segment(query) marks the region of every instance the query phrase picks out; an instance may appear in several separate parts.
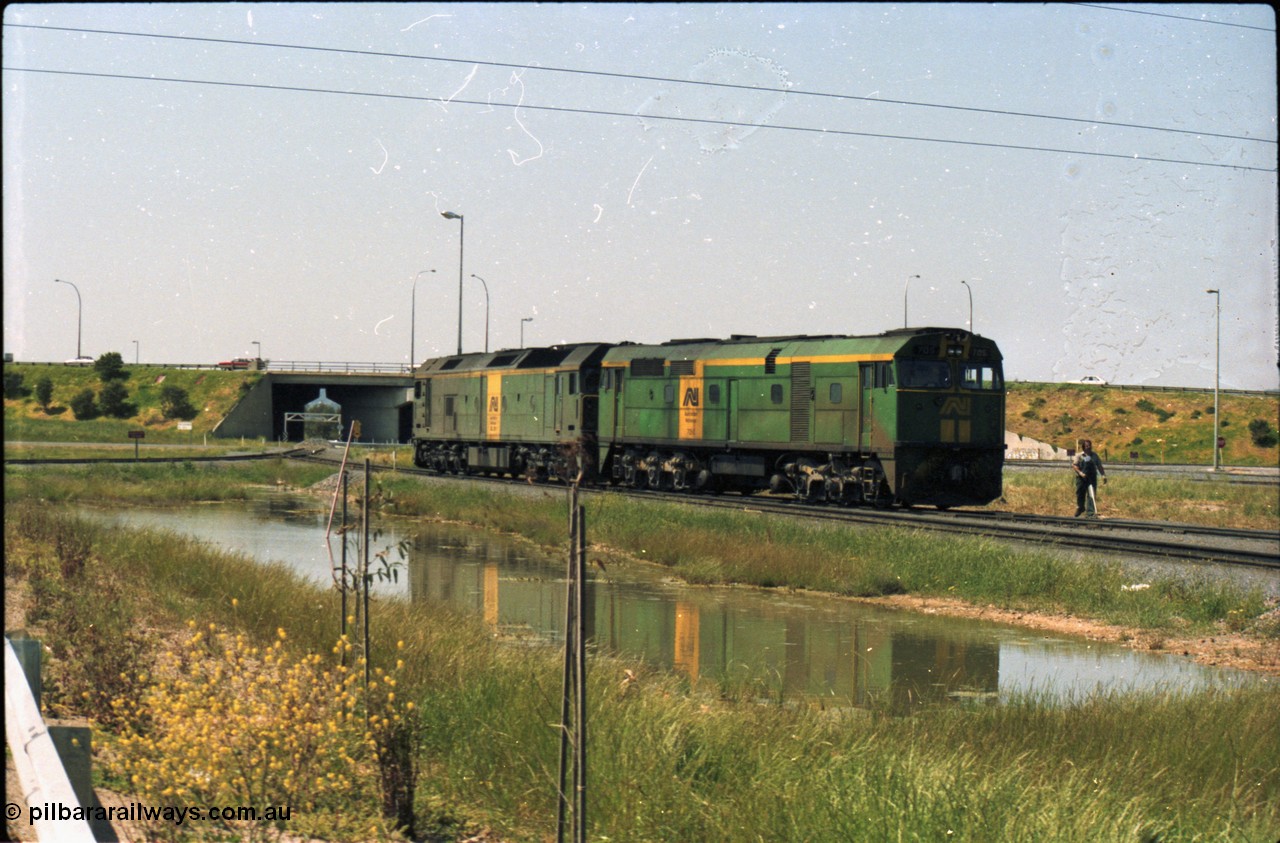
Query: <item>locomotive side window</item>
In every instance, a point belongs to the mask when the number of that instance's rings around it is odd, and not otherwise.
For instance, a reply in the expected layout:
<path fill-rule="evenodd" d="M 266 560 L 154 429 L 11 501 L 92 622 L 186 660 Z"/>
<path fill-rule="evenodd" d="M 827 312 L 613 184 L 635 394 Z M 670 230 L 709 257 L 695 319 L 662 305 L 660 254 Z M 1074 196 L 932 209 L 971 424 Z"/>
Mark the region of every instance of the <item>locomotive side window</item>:
<path fill-rule="evenodd" d="M 986 390 L 999 390 L 1003 387 L 1001 375 L 997 368 L 987 365 L 965 364 L 962 368 L 962 386 L 967 389 Z"/>
<path fill-rule="evenodd" d="M 718 384 L 712 384 L 707 386 L 707 400 L 709 404 L 719 404 L 720 400 L 720 388 Z"/>
<path fill-rule="evenodd" d="M 839 383 L 831 383 L 829 391 L 829 399 L 831 404 L 839 404 L 842 399 L 842 385 Z"/>
<path fill-rule="evenodd" d="M 951 372 L 949 364 L 945 361 L 927 360 L 901 360 L 899 364 L 899 381 L 901 386 L 905 388 L 949 388 L 951 384 Z"/>
<path fill-rule="evenodd" d="M 668 404 L 674 403 L 675 397 L 675 388 L 673 384 L 666 384 L 664 387 L 664 402 Z"/>

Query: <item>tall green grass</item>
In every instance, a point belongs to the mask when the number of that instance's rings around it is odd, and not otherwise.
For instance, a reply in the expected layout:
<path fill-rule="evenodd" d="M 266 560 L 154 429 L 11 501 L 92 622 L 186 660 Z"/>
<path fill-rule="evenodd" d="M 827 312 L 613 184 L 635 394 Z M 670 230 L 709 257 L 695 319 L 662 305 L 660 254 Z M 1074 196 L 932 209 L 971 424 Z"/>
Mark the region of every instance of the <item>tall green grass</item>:
<path fill-rule="evenodd" d="M 1206 577 L 1146 577 L 1147 590 L 1125 590 L 1134 578 L 1121 563 L 1095 557 L 1078 557 L 979 538 L 938 536 L 906 529 L 840 527 L 749 512 L 706 511 L 694 507 L 597 495 L 584 497 L 594 555 L 606 561 L 612 552 L 662 565 L 690 583 L 735 583 L 766 587 L 802 588 L 848 596 L 877 596 L 900 593 L 953 598 L 1013 610 L 1065 612 L 1121 625 L 1196 634 L 1249 630 L 1280 639 L 1280 623 L 1256 623 L 1270 608 L 1259 589 L 1244 589 Z M 159 505 L 193 501 L 244 499 L 252 486 L 303 489 L 333 473 L 329 467 L 275 460 L 219 467 L 203 465 L 117 465 L 5 471 L 6 497 L 38 496 L 49 501 L 129 501 Z M 568 498 L 564 488 L 551 486 L 512 492 L 456 483 L 432 483 L 395 475 L 376 478 L 377 503 L 384 514 L 458 521 L 523 536 L 544 547 L 559 547 L 564 541 Z"/>
<path fill-rule="evenodd" d="M 690 691 L 683 680 L 636 665 L 597 656 L 589 663 L 588 758 L 590 837 L 615 841 L 897 840 L 1130 841 L 1272 840 L 1280 824 L 1280 691 L 1272 684 L 1231 692 L 1092 697 L 1055 707 L 1029 697 L 998 707 L 939 706 L 900 718 L 888 709 L 857 711 L 759 704 Z M 495 642 L 478 619 L 441 606 L 383 600 L 374 608 L 374 663 L 402 656 L 407 662 L 402 689 L 418 701 L 426 736 L 418 804 L 472 829 L 483 823 L 507 840 L 545 840 L 554 824 L 560 657 L 549 649 L 505 647 Z M 281 566 L 264 565 L 170 534 L 91 525 L 38 506 L 6 509 L 6 547 L 18 575 L 54 569 L 50 537 L 69 530 L 88 550 L 83 574 L 90 583 L 109 572 L 122 583 L 113 603 L 153 637 L 189 619 L 241 629 L 267 643 L 281 626 L 299 650 L 327 653 L 337 630 L 336 595 L 304 581 Z M 83 623 L 67 634 L 83 636 L 103 601 L 79 602 Z"/>
<path fill-rule="evenodd" d="M 1155 477 L 1112 472 L 1107 484 L 1098 487 L 1099 512 L 1105 517 L 1168 521 L 1208 526 L 1280 531 L 1280 500 L 1274 485 L 1247 485 L 1218 480 L 1212 481 Z M 1075 512 L 1074 476 L 1066 466 L 1059 470 L 1030 470 L 1006 469 L 1003 499 L 990 505 L 990 509 L 1068 516 Z"/>
<path fill-rule="evenodd" d="M 1064 554 L 973 537 L 943 537 L 906 529 L 841 527 L 747 512 L 708 511 L 688 506 L 595 496 L 587 499 L 589 533 L 595 554 L 606 559 L 612 551 L 668 567 L 676 575 L 692 583 L 735 583 L 766 587 L 802 588 L 849 596 L 878 596 L 901 593 L 954 598 L 1013 610 L 1065 612 L 1123 625 L 1186 632 L 1238 631 L 1252 626 L 1270 608 L 1261 590 L 1242 588 L 1210 578 L 1146 577 L 1147 590 L 1126 590 L 1134 576 L 1119 562 L 1089 557 L 1073 558 Z M 562 544 L 567 509 L 564 490 L 517 497 L 480 488 L 390 480 L 386 483 L 400 513 L 421 513 L 523 535 L 545 546 Z M 1276 625 L 1265 625 L 1259 631 L 1280 638 Z"/>
<path fill-rule="evenodd" d="M 142 463 L 54 466 L 7 466 L 5 473 L 5 495 L 16 498 L 38 494 L 43 499 L 56 502 L 70 501 L 132 503 L 157 506 L 248 499 L 254 487 L 302 489 L 332 474 L 332 468 L 275 459 L 238 463 L 233 466 L 191 462 L 154 464 Z"/>

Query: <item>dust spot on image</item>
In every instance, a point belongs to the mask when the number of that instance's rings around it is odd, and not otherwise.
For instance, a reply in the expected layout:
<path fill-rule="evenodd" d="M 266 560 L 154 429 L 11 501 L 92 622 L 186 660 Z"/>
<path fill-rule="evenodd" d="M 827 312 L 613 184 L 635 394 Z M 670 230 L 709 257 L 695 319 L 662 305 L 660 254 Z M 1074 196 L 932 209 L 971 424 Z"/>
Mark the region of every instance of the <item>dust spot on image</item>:
<path fill-rule="evenodd" d="M 652 93 L 635 112 L 646 132 L 660 126 L 668 126 L 694 140 L 703 154 L 722 153 L 739 147 L 741 143 L 774 118 L 784 105 L 786 92 L 790 86 L 786 72 L 771 60 L 741 49 L 715 49 L 684 76 L 691 84 L 673 83 Z"/>

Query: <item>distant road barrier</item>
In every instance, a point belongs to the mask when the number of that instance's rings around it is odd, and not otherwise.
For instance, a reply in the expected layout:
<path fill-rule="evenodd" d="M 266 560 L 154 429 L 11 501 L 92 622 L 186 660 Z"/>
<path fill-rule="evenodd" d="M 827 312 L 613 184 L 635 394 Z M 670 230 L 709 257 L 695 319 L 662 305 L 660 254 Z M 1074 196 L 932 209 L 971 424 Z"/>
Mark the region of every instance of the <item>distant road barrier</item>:
<path fill-rule="evenodd" d="M 272 360 L 264 362 L 266 371 L 287 372 L 355 373 L 409 374 L 412 370 L 410 366 L 402 364 L 343 362 L 296 361 L 280 361 Z"/>

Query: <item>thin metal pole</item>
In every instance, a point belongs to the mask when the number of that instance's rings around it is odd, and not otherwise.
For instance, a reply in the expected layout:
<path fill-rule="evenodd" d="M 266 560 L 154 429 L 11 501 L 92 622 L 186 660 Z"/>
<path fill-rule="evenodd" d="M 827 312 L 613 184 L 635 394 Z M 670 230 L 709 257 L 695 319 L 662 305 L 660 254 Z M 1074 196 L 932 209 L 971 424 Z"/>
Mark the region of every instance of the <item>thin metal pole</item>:
<path fill-rule="evenodd" d="M 363 642 L 364 664 L 364 684 L 367 692 L 370 681 L 370 669 L 371 655 L 369 643 L 369 579 L 368 575 L 370 526 L 369 521 L 369 506 L 371 463 L 370 457 L 365 457 L 364 498 L 362 502 L 363 522 L 363 544 L 360 569 L 361 589 L 363 608 Z M 366 706 L 366 718 L 368 714 Z"/>
<path fill-rule="evenodd" d="M 573 507 L 571 502 L 570 513 L 571 553 L 567 574 L 565 617 L 565 645 L 562 684 L 562 700 L 560 726 L 559 768 L 557 801 L 557 826 L 556 837 L 557 843 L 564 843 L 569 803 L 567 792 L 568 766 L 570 761 L 569 750 L 571 741 L 570 726 L 574 681 L 573 643 L 575 635 L 575 586 L 573 572 L 572 552 L 575 545 L 572 536 Z"/>
<path fill-rule="evenodd" d="M 1221 460 L 1221 450 L 1219 446 L 1220 428 L 1220 422 L 1219 418 L 1220 408 L 1219 399 L 1220 385 L 1220 295 L 1217 294 L 1215 312 L 1215 398 L 1214 411 L 1215 425 L 1213 447 L 1214 445 L 1214 465 L 1215 471 L 1220 468 Z"/>
<path fill-rule="evenodd" d="M 347 599 L 348 589 L 347 540 L 346 529 L 348 517 L 347 499 L 348 489 L 348 476 L 344 468 L 341 474 L 342 500 L 341 559 L 341 628 L 340 633 L 343 638 L 348 634 L 347 621 L 348 606 Z M 341 665 L 346 666 L 346 649 L 344 645 L 341 655 Z"/>
<path fill-rule="evenodd" d="M 1213 470 L 1217 471 L 1220 467 L 1220 449 L 1218 444 L 1220 435 L 1219 410 L 1220 364 L 1220 289 L 1210 289 L 1205 292 L 1215 295 L 1215 349 L 1214 428 L 1212 438 L 1212 445 L 1214 457 Z"/>
<path fill-rule="evenodd" d="M 480 281 L 484 289 L 485 295 L 486 310 L 485 331 L 485 353 L 489 352 L 489 332 L 490 296 L 487 288 L 487 284 L 483 278 L 473 273 L 471 277 L 475 278 Z"/>
<path fill-rule="evenodd" d="M 457 351 L 458 355 L 462 355 L 462 328 L 463 306 L 463 261 L 465 238 L 464 234 L 465 228 L 465 221 L 463 215 L 458 216 L 460 224 L 459 251 L 459 294 L 458 317 L 458 334 Z"/>
<path fill-rule="evenodd" d="M 459 274 L 458 315 L 458 331 L 457 354 L 462 355 L 462 327 L 463 305 L 463 267 L 465 219 L 463 215 L 451 211 L 441 212 L 441 216 L 447 219 L 456 219 L 460 223 L 459 246 Z"/>
<path fill-rule="evenodd" d="M 966 288 L 968 292 L 969 310 L 969 333 L 973 333 L 973 308 L 972 291 L 967 281 L 961 279 L 961 282 Z"/>
<path fill-rule="evenodd" d="M 915 274 L 908 277 L 904 286 L 904 328 L 908 328 L 908 303 L 909 283 L 912 278 L 918 279 L 922 276 Z"/>
<path fill-rule="evenodd" d="M 81 347 L 82 325 L 82 300 L 77 286 L 71 282 L 58 279 L 54 279 L 56 283 L 62 283 L 70 285 L 76 293 L 78 305 L 77 336 L 77 351 L 76 355 L 77 361 L 82 355 Z"/>
<path fill-rule="evenodd" d="M 585 508 L 577 504 L 578 485 L 576 480 L 573 485 L 576 515 L 575 536 L 576 545 L 575 562 L 575 616 L 576 625 L 575 646 L 576 668 L 575 675 L 576 691 L 575 748 L 575 843 L 586 843 L 587 819 L 587 710 L 586 685 L 585 608 L 584 604 L 586 541 Z"/>

